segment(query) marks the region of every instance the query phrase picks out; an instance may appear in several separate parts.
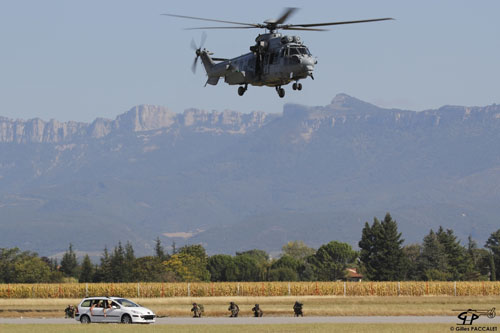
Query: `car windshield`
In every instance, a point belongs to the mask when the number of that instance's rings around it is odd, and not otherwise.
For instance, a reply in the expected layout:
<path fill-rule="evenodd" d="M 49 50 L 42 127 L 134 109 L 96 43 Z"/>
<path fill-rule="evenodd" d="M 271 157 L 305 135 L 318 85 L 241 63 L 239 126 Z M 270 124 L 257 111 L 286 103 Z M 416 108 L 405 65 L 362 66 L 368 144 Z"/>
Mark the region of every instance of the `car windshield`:
<path fill-rule="evenodd" d="M 127 299 L 121 298 L 123 299 L 116 299 L 115 301 L 122 305 L 122 306 L 127 307 L 139 307 L 139 305 Z"/>

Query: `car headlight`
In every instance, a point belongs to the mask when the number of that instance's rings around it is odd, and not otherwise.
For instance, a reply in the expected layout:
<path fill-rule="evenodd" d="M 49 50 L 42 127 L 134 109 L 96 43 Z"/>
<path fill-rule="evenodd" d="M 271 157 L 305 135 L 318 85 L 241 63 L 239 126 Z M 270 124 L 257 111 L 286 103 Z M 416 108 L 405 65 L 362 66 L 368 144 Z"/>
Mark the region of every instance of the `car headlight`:
<path fill-rule="evenodd" d="M 137 314 L 139 315 L 142 313 L 135 310 L 131 310 L 131 311 L 133 314 Z"/>

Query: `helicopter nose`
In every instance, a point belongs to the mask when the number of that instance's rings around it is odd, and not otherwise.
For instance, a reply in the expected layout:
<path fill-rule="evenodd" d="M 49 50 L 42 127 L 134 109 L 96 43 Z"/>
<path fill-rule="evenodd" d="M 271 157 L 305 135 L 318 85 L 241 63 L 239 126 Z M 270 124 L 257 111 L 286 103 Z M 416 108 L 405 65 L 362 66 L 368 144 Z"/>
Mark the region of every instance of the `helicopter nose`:
<path fill-rule="evenodd" d="M 314 66 L 316 62 L 317 63 L 314 58 L 310 57 L 304 57 L 302 58 L 301 59 L 301 64 L 306 71 L 311 72 L 314 70 Z"/>

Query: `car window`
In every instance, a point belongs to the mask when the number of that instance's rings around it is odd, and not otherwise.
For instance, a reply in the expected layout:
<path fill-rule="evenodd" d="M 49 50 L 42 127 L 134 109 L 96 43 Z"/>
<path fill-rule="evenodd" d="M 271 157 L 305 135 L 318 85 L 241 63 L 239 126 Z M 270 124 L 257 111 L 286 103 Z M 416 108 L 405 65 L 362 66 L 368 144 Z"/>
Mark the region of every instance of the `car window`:
<path fill-rule="evenodd" d="M 85 300 L 85 302 L 84 300 L 80 306 L 83 307 L 90 307 L 92 300 Z"/>
<path fill-rule="evenodd" d="M 123 299 L 116 299 L 116 301 L 120 304 L 125 307 L 138 307 L 140 306 L 131 301 L 127 299 L 121 298 Z"/>

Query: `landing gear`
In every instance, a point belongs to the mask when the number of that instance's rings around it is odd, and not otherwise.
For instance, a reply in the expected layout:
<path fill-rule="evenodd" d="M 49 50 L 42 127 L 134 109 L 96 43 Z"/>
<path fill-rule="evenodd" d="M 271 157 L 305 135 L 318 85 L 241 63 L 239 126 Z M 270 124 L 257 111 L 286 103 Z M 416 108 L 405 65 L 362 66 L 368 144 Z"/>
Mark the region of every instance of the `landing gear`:
<path fill-rule="evenodd" d="M 280 98 L 283 98 L 285 95 L 285 90 L 280 86 L 276 86 L 276 90 Z"/>
<path fill-rule="evenodd" d="M 238 89 L 238 94 L 239 96 L 243 96 L 247 89 L 248 85 L 243 86 L 245 87 L 241 86 Z"/>
<path fill-rule="evenodd" d="M 297 83 L 293 83 L 292 88 L 294 90 L 300 90 L 298 91 L 302 90 L 302 85 L 303 84 L 299 83 L 295 82 Z"/>

